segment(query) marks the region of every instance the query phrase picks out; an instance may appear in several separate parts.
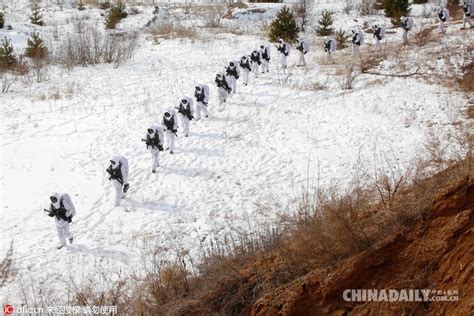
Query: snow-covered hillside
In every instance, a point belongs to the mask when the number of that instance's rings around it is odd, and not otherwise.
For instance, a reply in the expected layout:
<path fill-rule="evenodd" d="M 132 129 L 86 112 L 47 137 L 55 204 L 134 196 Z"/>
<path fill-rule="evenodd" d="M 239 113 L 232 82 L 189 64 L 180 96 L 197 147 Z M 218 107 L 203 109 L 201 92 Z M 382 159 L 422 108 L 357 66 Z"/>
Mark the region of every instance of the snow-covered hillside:
<path fill-rule="evenodd" d="M 293 200 L 307 184 L 319 183 L 322 187 L 349 181 L 360 156 L 371 160 L 375 152 L 389 153 L 402 169 L 424 151 L 427 130 L 434 129 L 440 136 L 453 129 L 453 120 L 466 103 L 467 96 L 415 78 L 398 78 L 361 75 L 354 81 L 354 90 L 343 90 L 334 65 L 319 64 L 323 56 L 319 38 L 314 40 L 306 69 L 296 67 L 297 57 L 295 49 L 290 56 L 288 70 L 280 69 L 276 49 L 272 48 L 271 72 L 251 81 L 247 87 L 241 85 L 224 106 L 219 106 L 213 81 L 216 73 L 231 61 L 249 52 L 267 39 L 261 36 L 224 33 L 202 39 L 172 39 L 155 41 L 149 34 L 143 32 L 136 56 L 116 69 L 108 64 L 65 70 L 58 66 L 51 67 L 46 81 L 38 83 L 16 83 L 9 94 L 1 94 L 1 208 L 2 228 L 0 259 L 5 255 L 12 241 L 17 276 L 44 285 L 93 274 L 98 264 L 123 273 L 139 272 L 145 244 L 151 243 L 160 247 L 162 260 L 173 260 L 178 252 L 195 261 L 214 242 L 230 232 L 237 234 L 278 223 L 278 213 L 290 211 Z M 177 106 L 182 96 L 192 96 L 196 83 L 211 85 L 210 118 L 192 122 L 190 136 L 186 138 L 179 132 L 174 156 L 164 151 L 157 174 L 151 174 L 151 157 L 141 140 L 150 125 L 160 120 L 164 110 Z M 77 214 L 70 229 L 76 241 L 62 250 L 56 250 L 57 238 L 53 220 L 42 212 L 49 204 L 48 197 L 52 191 L 69 192 L 76 206 Z M 120 153 L 130 160 L 130 191 L 120 207 L 113 207 L 114 193 L 105 173 L 110 157 Z M 453 26 L 447 34 L 456 49 L 472 41 L 472 32 L 459 35 Z M 1 302 L 18 301 L 18 283 L 14 282 L 1 289 Z M 150 8 L 143 8 L 143 19 L 132 17 L 141 27 L 149 17 Z M 348 51 L 335 53 L 338 61 L 350 59 Z M 400 35 L 395 29 L 387 40 L 392 43 L 399 41 Z M 21 39 L 20 25 L 27 25 L 17 19 L 13 31 Z M 394 66 L 395 61 L 386 61 L 387 70 Z M 338 18 L 335 24 L 343 25 L 348 23 Z M 367 17 L 371 22 L 382 17 Z"/>

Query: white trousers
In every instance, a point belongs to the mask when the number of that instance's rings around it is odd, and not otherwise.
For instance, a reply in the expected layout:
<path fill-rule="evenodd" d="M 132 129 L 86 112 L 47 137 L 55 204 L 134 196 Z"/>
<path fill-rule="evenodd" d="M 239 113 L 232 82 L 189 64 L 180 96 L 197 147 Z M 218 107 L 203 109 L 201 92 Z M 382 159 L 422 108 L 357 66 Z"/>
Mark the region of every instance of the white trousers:
<path fill-rule="evenodd" d="M 182 128 L 183 126 L 183 132 L 186 137 L 189 135 L 189 127 L 190 121 L 187 116 L 183 115 L 180 114 L 181 118 Z"/>
<path fill-rule="evenodd" d="M 471 18 L 470 16 L 466 16 L 464 13 L 463 24 L 462 28 L 463 27 L 464 28 L 466 27 L 466 23 L 469 24 L 470 27 L 472 27 Z"/>
<path fill-rule="evenodd" d="M 375 41 L 376 41 L 375 45 L 375 49 L 380 51 L 381 49 L 382 51 L 382 46 L 380 40 L 376 37 L 375 36 Z"/>
<path fill-rule="evenodd" d="M 114 179 L 111 180 L 113 186 L 115 190 L 115 206 L 119 206 L 121 201 L 125 196 L 125 195 L 123 192 L 123 185 L 116 180 Z"/>
<path fill-rule="evenodd" d="M 237 79 L 235 77 L 231 76 L 229 76 L 229 85 L 232 90 L 231 94 L 232 92 L 234 95 L 237 91 L 236 86 L 237 88 Z"/>
<path fill-rule="evenodd" d="M 261 69 L 262 73 L 269 72 L 269 62 L 267 60 L 263 59 L 262 58 L 261 65 Z"/>
<path fill-rule="evenodd" d="M 174 152 L 174 146 L 175 136 L 173 132 L 168 130 L 165 132 L 166 134 L 167 147 L 169 148 L 171 154 L 172 153 Z"/>
<path fill-rule="evenodd" d="M 305 56 L 303 52 L 299 52 L 300 56 L 299 59 L 298 66 L 306 66 Z"/>
<path fill-rule="evenodd" d="M 248 84 L 249 74 L 249 70 L 245 68 L 246 69 L 242 69 L 241 73 L 242 79 L 243 84 L 246 85 Z"/>
<path fill-rule="evenodd" d="M 330 62 L 334 62 L 332 56 L 330 52 L 326 52 L 326 61 Z"/>
<path fill-rule="evenodd" d="M 207 106 L 203 103 L 198 101 L 197 103 L 196 101 L 196 105 L 195 118 L 196 120 L 200 120 L 201 118 L 201 112 L 202 110 L 206 117 L 209 115 L 207 108 Z"/>
<path fill-rule="evenodd" d="M 155 171 L 159 166 L 159 154 L 160 152 L 158 148 L 150 148 L 149 150 L 151 154 L 152 158 L 152 171 Z"/>
<path fill-rule="evenodd" d="M 223 104 L 225 102 L 228 95 L 227 91 L 224 88 L 218 87 L 219 103 L 219 104 Z"/>
<path fill-rule="evenodd" d="M 61 246 L 66 244 L 66 239 L 68 239 L 72 237 L 72 236 L 69 231 L 69 224 L 70 223 L 66 222 L 61 225 L 63 226 L 57 226 L 57 232 Z"/>
<path fill-rule="evenodd" d="M 251 62 L 250 65 L 252 72 L 253 74 L 254 72 L 255 78 L 258 78 L 258 74 L 259 70 L 258 71 L 259 66 L 257 62 Z"/>
<path fill-rule="evenodd" d="M 360 54 L 359 47 L 359 45 L 353 43 L 352 46 L 352 52 L 353 56 L 355 54 Z"/>
<path fill-rule="evenodd" d="M 439 20 L 439 32 L 441 33 L 445 33 L 446 31 L 445 22 L 440 19 Z"/>
<path fill-rule="evenodd" d="M 288 67 L 287 66 L 287 57 L 284 53 L 280 53 L 281 57 L 281 66 L 284 68 Z"/>
<path fill-rule="evenodd" d="M 403 44 L 408 44 L 408 32 L 407 30 L 403 30 Z"/>

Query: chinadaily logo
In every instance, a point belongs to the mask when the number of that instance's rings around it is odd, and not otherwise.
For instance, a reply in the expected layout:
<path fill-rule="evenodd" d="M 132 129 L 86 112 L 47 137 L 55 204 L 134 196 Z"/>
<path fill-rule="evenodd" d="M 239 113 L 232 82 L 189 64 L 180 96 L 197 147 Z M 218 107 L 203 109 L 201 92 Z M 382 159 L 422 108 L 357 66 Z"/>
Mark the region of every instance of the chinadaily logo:
<path fill-rule="evenodd" d="M 342 294 L 344 301 L 351 302 L 366 302 L 370 301 L 381 302 L 434 302 L 438 301 L 451 302 L 459 301 L 458 290 L 444 290 L 422 289 L 345 289 Z"/>

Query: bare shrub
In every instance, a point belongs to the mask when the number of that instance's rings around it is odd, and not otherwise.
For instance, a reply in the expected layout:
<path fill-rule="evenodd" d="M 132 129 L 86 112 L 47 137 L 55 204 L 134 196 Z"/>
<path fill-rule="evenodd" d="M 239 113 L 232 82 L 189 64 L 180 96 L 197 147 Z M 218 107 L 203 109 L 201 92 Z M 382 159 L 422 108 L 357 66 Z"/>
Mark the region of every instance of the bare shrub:
<path fill-rule="evenodd" d="M 15 276 L 15 272 L 13 258 L 13 242 L 11 242 L 10 245 L 9 249 L 5 257 L 0 263 L 0 288 L 4 286 Z"/>
<path fill-rule="evenodd" d="M 349 14 L 352 9 L 353 11 L 354 5 L 354 0 L 345 0 L 345 4 L 343 10 L 343 11 L 345 14 Z"/>
<path fill-rule="evenodd" d="M 436 29 L 436 26 L 428 26 L 430 27 L 423 28 L 421 31 L 414 34 L 414 41 L 416 45 L 422 47 L 426 45 L 426 44 L 435 40 L 433 34 L 433 30 Z"/>
<path fill-rule="evenodd" d="M 346 64 L 341 83 L 341 88 L 345 90 L 349 90 L 353 88 L 353 83 L 355 79 L 358 75 L 359 73 L 356 66 L 352 63 L 347 65 Z"/>
<path fill-rule="evenodd" d="M 138 44 L 138 33 L 132 33 L 128 34 L 110 35 L 106 37 L 103 48 L 103 58 L 106 63 L 113 63 L 115 68 L 119 67 L 121 64 L 132 57 Z"/>
<path fill-rule="evenodd" d="M 357 6 L 357 9 L 360 15 L 363 16 L 372 15 L 375 13 L 375 9 L 374 4 L 375 6 L 375 1 L 373 0 L 360 0 L 360 1 Z"/>
<path fill-rule="evenodd" d="M 198 33 L 194 29 L 185 27 L 178 23 L 173 24 L 171 23 L 167 23 L 149 28 L 148 32 L 154 36 L 160 38 L 170 39 L 179 38 L 187 38 L 194 39 L 198 38 Z"/>
<path fill-rule="evenodd" d="M 46 66 L 47 66 L 49 62 L 49 58 L 35 58 L 31 59 L 31 68 L 33 71 L 35 75 L 35 79 L 38 83 L 48 79 L 47 78 L 48 71 Z"/>
<path fill-rule="evenodd" d="M 279 85 L 286 86 L 291 86 L 292 82 L 293 73 L 289 72 L 287 73 L 279 70 L 277 74 L 277 82 Z"/>
<path fill-rule="evenodd" d="M 381 54 L 383 55 L 377 54 L 366 54 L 363 56 L 361 56 L 360 61 L 360 72 L 365 73 L 371 69 L 375 68 L 376 66 L 380 64 L 380 62 L 386 59 L 386 54 Z"/>
<path fill-rule="evenodd" d="M 397 201 L 399 193 L 406 188 L 415 177 L 414 164 L 412 164 L 403 170 L 396 162 L 398 160 L 394 157 L 389 158 L 384 153 L 382 156 L 374 155 L 373 166 L 369 167 L 363 158 L 359 158 L 357 167 L 363 182 L 365 185 L 367 190 L 377 197 L 379 203 L 382 205 L 384 210 L 388 212 L 392 211 Z"/>
<path fill-rule="evenodd" d="M 132 58 L 138 45 L 138 33 L 121 33 L 105 34 L 95 27 L 86 26 L 81 33 L 67 34 L 60 44 L 56 55 L 55 60 L 67 68 L 70 69 L 76 66 L 85 66 L 98 64 L 102 62 L 113 63 L 116 68 L 127 60 Z"/>
<path fill-rule="evenodd" d="M 300 29 L 304 32 L 308 22 L 307 20 L 308 18 L 308 7 L 309 5 L 308 0 L 300 0 L 300 2 L 294 4 L 292 8 L 293 11 L 299 23 Z"/>
<path fill-rule="evenodd" d="M 219 14 L 217 13 L 210 13 L 206 15 L 204 27 L 209 28 L 216 28 L 220 27 L 221 23 L 221 18 Z"/>
<path fill-rule="evenodd" d="M 15 79 L 14 75 L 6 73 L 3 73 L 1 79 L 1 92 L 4 93 L 8 93 L 15 80 Z"/>

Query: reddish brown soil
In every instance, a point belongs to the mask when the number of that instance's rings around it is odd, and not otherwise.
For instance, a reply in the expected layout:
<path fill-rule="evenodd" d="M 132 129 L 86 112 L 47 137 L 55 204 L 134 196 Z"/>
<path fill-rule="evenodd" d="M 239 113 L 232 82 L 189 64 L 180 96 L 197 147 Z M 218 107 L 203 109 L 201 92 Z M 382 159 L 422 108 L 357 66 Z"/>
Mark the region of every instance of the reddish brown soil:
<path fill-rule="evenodd" d="M 266 293 L 256 301 L 248 312 L 252 315 L 422 315 L 474 315 L 474 184 L 467 179 L 445 190 L 437 196 L 426 216 L 416 219 L 409 230 L 397 232 L 393 236 L 389 236 L 374 249 L 366 251 L 344 261 L 332 271 L 313 271 L 289 284 Z M 455 302 L 367 302 L 353 303 L 344 301 L 342 295 L 344 289 L 416 289 L 426 288 L 441 290 L 458 290 L 459 300 Z"/>

